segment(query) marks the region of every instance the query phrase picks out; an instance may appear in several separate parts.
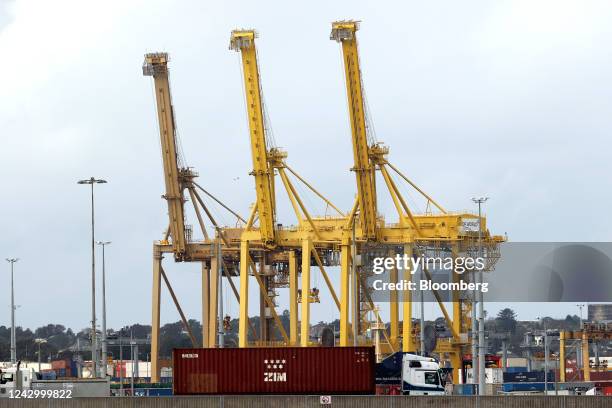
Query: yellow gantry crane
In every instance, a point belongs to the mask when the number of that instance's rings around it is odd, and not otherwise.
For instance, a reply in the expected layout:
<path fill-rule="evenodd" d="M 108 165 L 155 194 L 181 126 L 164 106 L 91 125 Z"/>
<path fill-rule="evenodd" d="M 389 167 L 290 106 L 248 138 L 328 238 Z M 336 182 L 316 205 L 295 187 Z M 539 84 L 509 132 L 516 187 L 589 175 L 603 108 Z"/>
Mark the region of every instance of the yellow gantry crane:
<path fill-rule="evenodd" d="M 143 66 L 143 75 L 153 77 L 162 154 L 163 169 L 166 192 L 162 197 L 167 201 L 169 224 L 163 239 L 154 243 L 153 250 L 152 334 L 151 342 L 152 382 L 159 381 L 159 357 L 160 303 L 162 281 L 164 282 L 178 311 L 184 327 L 194 347 L 197 346 L 195 337 L 162 266 L 163 253 L 172 253 L 176 262 L 202 262 L 202 343 L 204 347 L 214 346 L 217 338 L 217 299 L 218 283 L 223 272 L 236 298 L 239 299 L 239 294 L 231 279 L 231 275 L 236 275 L 238 260 L 238 248 L 230 246 L 231 237 L 240 237 L 242 228 L 221 228 L 204 202 L 200 191 L 231 213 L 241 223 L 247 223 L 243 218 L 203 188 L 194 180 L 198 175 L 190 168 L 179 164 L 179 157 L 175 119 L 170 89 L 168 64 L 169 58 L 166 52 L 146 54 Z M 191 227 L 185 224 L 184 204 L 187 200 L 186 191 L 193 205 L 204 240 L 193 241 Z M 217 232 L 216 238 L 209 237 L 205 223 L 206 217 Z M 217 246 L 223 242 L 222 255 L 218 256 Z"/>
<path fill-rule="evenodd" d="M 311 286 L 313 265 L 320 272 L 340 314 L 340 347 L 355 344 L 372 344 L 370 330 L 381 331 L 387 343 L 381 352 L 387 354 L 398 350 L 417 351 L 417 344 L 412 319 L 412 299 L 410 290 L 400 294 L 392 291 L 389 305 L 390 331 L 385 330 L 367 283 L 367 274 L 359 262 L 372 245 L 402 247 L 405 254 L 416 256 L 432 251 L 445 251 L 455 256 L 475 250 L 477 234 L 462 227 L 466 220 L 473 221 L 477 216 L 466 213 L 449 213 L 388 161 L 389 148 L 376 141 L 369 126 L 356 35 L 360 23 L 351 20 L 332 23 L 331 39 L 341 43 L 348 102 L 357 196 L 351 211 L 343 212 L 286 164 L 287 154 L 273 145 L 269 136 L 255 42 L 257 36 L 254 30 L 233 30 L 229 48 L 241 54 L 250 144 L 256 199 L 246 220 L 225 206 L 239 221 L 239 226 L 230 228 L 218 226 L 198 192 L 203 192 L 221 203 L 193 180 L 197 175 L 188 167 L 179 165 L 173 112 L 168 78 L 167 53 L 146 54 L 143 72 L 154 77 L 166 189 L 170 225 L 164 238 L 154 244 L 152 359 L 152 380 L 158 379 L 158 356 L 160 281 L 164 278 L 185 326 L 186 320 L 161 266 L 162 253 L 173 253 L 175 261 L 202 262 L 203 347 L 214 347 L 217 330 L 217 285 L 222 275 L 230 283 L 239 307 L 239 347 L 289 345 L 310 346 L 310 308 L 319 290 Z M 439 343 L 436 351 L 458 371 L 466 341 L 471 302 L 454 292 L 452 300 L 453 310 L 450 315 L 438 293 L 434 293 L 452 334 L 452 339 Z M 333 216 L 313 216 L 307 209 L 290 176 L 295 178 L 338 213 Z M 377 171 L 381 176 L 397 212 L 398 223 L 388 224 L 377 211 Z M 296 217 L 297 225 L 283 226 L 277 222 L 276 174 L 278 176 Z M 435 207 L 436 211 L 417 214 L 411 211 L 394 178 L 399 177 L 427 200 L 427 208 Z M 260 295 L 260 333 L 254 333 L 249 318 L 249 282 L 252 277 L 256 280 Z M 189 192 L 204 238 L 194 242 L 184 216 L 185 191 Z M 277 290 L 289 288 L 290 328 L 287 334 L 277 313 Z M 487 253 L 495 256 L 497 245 L 502 239 L 488 233 L 484 217 L 480 221 Z M 390 281 L 412 280 L 411 270 L 390 270 Z M 339 296 L 326 269 L 337 265 L 340 271 Z M 215 236 L 209 238 L 200 209 L 204 211 L 215 230 Z M 239 290 L 232 282 L 231 276 L 240 276 Z M 277 342 L 271 330 L 276 327 L 282 341 Z M 374 322 L 368 321 L 368 314 L 374 314 Z M 403 317 L 400 325 L 400 303 Z"/>
<path fill-rule="evenodd" d="M 233 30 L 230 39 L 230 49 L 241 53 L 243 74 L 253 167 L 257 200 L 241 238 L 240 247 L 240 304 L 239 343 L 240 347 L 248 346 L 247 330 L 248 314 L 248 293 L 249 275 L 256 278 L 265 302 L 262 315 L 271 315 L 274 319 L 286 345 L 298 344 L 298 268 L 302 274 L 301 323 L 300 345 L 309 345 L 310 283 L 310 266 L 317 265 L 339 307 L 339 302 L 321 259 L 323 252 L 333 252 L 333 243 L 323 238 L 321 230 L 340 227 L 344 224 L 346 216 L 333 204 L 286 164 L 286 153 L 272 145 L 267 136 L 267 128 L 255 41 L 257 33 L 253 30 Z M 290 333 L 287 337 L 276 314 L 274 301 L 270 299 L 270 293 L 275 294 L 276 270 L 289 270 L 288 283 L 290 294 Z M 318 218 L 311 216 L 287 173 L 288 171 L 338 213 L 339 217 Z M 298 228 L 284 229 L 277 226 L 275 218 L 276 200 L 274 179 L 278 172 L 297 219 Z M 257 263 L 251 256 L 252 243 L 260 243 L 266 250 L 257 254 Z M 263 331 L 259 340 L 269 344 L 270 333 Z M 260 220 L 256 229 L 254 221 L 256 214 Z M 314 241 L 324 241 L 316 246 Z M 299 267 L 297 259 L 300 255 L 301 261 Z"/>
<path fill-rule="evenodd" d="M 461 252 L 474 252 L 474 236 L 462 228 L 463 218 L 474 218 L 469 214 L 450 214 L 387 160 L 389 149 L 381 143 L 377 142 L 368 126 L 369 121 L 365 100 L 356 33 L 359 29 L 359 21 L 337 21 L 332 24 L 330 39 L 341 43 L 345 75 L 354 160 L 353 170 L 356 174 L 359 217 L 362 233 L 356 237 L 367 242 L 402 245 L 407 256 L 421 256 L 431 252 L 446 252 L 455 258 Z M 434 291 L 437 302 L 452 334 L 450 341 L 439 343 L 437 350 L 443 360 L 446 355 L 455 369 L 453 378 L 457 379 L 463 350 L 467 342 L 467 331 L 471 304 L 469 299 L 461 298 L 458 292 L 454 292 L 452 298 L 453 311 L 452 316 L 448 313 L 440 295 Z M 398 215 L 399 225 L 386 224 L 377 214 L 376 175 L 377 169 L 381 173 Z M 427 208 L 433 205 L 438 213 L 413 214 L 392 176 L 392 172 L 399 176 L 427 200 Z M 412 322 L 412 304 L 411 291 L 404 291 L 402 302 L 403 315 L 401 345 L 403 351 L 413 351 L 417 349 Z M 399 295 L 393 291 L 390 296 L 390 341 L 391 351 L 399 346 Z M 493 237 L 487 232 L 484 218 L 478 223 L 482 226 L 490 260 L 489 268 L 493 267 L 498 242 L 502 241 L 502 237 Z M 368 296 L 369 289 L 364 282 L 358 295 Z M 389 278 L 395 282 L 398 278 L 398 271 L 392 270 Z M 372 305 L 365 304 L 361 311 L 372 311 Z M 413 280 L 409 271 L 404 271 L 404 279 Z M 362 256 L 368 249 L 362 245 L 360 252 Z M 365 328 L 361 321 L 357 325 L 361 331 Z M 453 273 L 453 278 L 456 282 L 460 278 Z M 343 339 L 341 332 L 341 346 Z"/>

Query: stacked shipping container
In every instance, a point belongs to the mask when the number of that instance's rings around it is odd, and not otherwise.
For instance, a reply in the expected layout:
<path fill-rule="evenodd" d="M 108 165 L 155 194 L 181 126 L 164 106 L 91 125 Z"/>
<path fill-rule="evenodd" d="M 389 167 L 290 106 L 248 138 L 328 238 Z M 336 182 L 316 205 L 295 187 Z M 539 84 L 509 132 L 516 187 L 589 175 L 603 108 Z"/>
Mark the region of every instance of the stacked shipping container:
<path fill-rule="evenodd" d="M 174 395 L 206 394 L 375 394 L 375 362 L 374 347 L 290 347 L 286 348 L 175 349 L 173 353 L 174 377 Z"/>

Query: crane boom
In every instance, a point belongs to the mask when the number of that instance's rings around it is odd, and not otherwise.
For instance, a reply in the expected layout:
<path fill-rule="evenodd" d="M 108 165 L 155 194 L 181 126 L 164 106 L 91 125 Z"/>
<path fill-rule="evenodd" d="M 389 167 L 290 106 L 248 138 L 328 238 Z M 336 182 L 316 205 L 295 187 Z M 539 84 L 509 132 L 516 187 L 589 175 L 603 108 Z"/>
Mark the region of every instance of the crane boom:
<path fill-rule="evenodd" d="M 186 251 L 186 237 L 184 221 L 184 202 L 180 177 L 181 171 L 178 164 L 176 136 L 173 109 L 171 97 L 168 73 L 168 53 L 150 53 L 145 55 L 145 60 L 143 66 L 143 76 L 153 76 L 154 81 L 162 154 L 166 192 L 163 197 L 167 200 L 170 231 L 172 239 L 173 251 L 177 259 L 183 258 Z"/>
<path fill-rule="evenodd" d="M 241 52 L 247 112 L 249 125 L 253 169 L 251 173 L 255 178 L 257 202 L 257 208 L 261 238 L 265 245 L 269 245 L 274 242 L 275 236 L 274 226 L 275 220 L 274 171 L 270 163 L 270 153 L 267 149 L 264 118 L 259 71 L 255 43 L 256 34 L 254 30 L 235 30 L 231 32 L 230 49 Z"/>
<path fill-rule="evenodd" d="M 355 173 L 356 177 L 360 213 L 359 217 L 364 238 L 374 239 L 376 235 L 377 204 L 375 178 L 375 165 L 369 157 L 369 149 L 367 137 L 367 131 L 365 107 L 363 95 L 362 82 L 356 33 L 359 28 L 358 22 L 350 21 L 333 22 L 330 38 L 342 44 L 342 50 L 345 72 L 346 83 L 354 158 L 354 165 L 352 169 Z"/>

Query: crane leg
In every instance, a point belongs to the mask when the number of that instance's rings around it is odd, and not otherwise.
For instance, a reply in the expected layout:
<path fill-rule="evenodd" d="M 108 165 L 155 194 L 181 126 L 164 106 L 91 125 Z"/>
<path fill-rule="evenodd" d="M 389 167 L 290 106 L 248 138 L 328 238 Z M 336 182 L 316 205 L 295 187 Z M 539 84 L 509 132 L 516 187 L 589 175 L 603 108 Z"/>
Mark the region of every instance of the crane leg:
<path fill-rule="evenodd" d="M 218 286 L 219 281 L 218 266 L 218 262 L 216 257 L 212 257 L 211 260 L 210 276 L 209 280 L 210 284 L 209 297 L 209 328 L 208 332 L 209 338 L 208 343 L 210 347 L 215 347 L 217 338 L 217 328 L 218 296 Z"/>
<path fill-rule="evenodd" d="M 290 317 L 290 344 L 293 346 L 297 345 L 298 341 L 298 307 L 297 298 L 298 282 L 297 263 L 295 251 L 289 251 L 289 291 L 290 289 L 289 297 L 290 303 L 289 307 Z"/>
<path fill-rule="evenodd" d="M 248 293 L 249 265 L 250 260 L 249 253 L 249 242 L 242 239 L 240 249 L 240 284 L 239 327 L 239 347 L 243 348 L 248 346 L 248 302 L 249 298 Z"/>
<path fill-rule="evenodd" d="M 559 333 L 559 381 L 563 383 L 566 381 L 566 365 L 565 344 L 566 332 L 562 330 Z"/>
<path fill-rule="evenodd" d="M 412 336 L 412 290 L 403 290 L 403 313 L 402 336 L 402 352 L 414 352 L 416 349 Z M 412 281 L 412 274 L 410 268 L 404 268 L 404 279 L 408 281 Z M 404 246 L 404 253 L 410 257 L 412 256 L 412 246 L 408 244 Z"/>
<path fill-rule="evenodd" d="M 394 350 L 398 350 L 399 328 L 399 315 L 398 292 L 394 290 L 390 292 L 390 342 Z M 398 281 L 398 271 L 395 267 L 390 270 L 390 282 L 395 283 Z"/>
<path fill-rule="evenodd" d="M 302 303 L 301 326 L 301 334 L 300 345 L 306 348 L 309 344 L 309 332 L 310 310 L 310 303 L 309 299 L 310 287 L 310 258 L 312 247 L 312 242 L 309 238 L 302 240 Z"/>
<path fill-rule="evenodd" d="M 347 243 L 343 242 L 341 249 L 341 273 L 340 316 L 340 346 L 349 346 L 349 287 L 350 265 L 350 253 L 351 249 L 347 239 Z"/>
<path fill-rule="evenodd" d="M 202 262 L 202 326 L 202 348 L 209 348 L 209 308 L 210 290 L 209 271 L 205 262 Z"/>
<path fill-rule="evenodd" d="M 159 362 L 159 342 L 160 320 L 160 306 L 161 284 L 161 267 L 162 257 L 160 252 L 154 248 L 153 271 L 152 304 L 152 316 L 151 349 L 151 382 L 155 383 L 159 382 L 160 371 Z"/>
<path fill-rule="evenodd" d="M 452 321 L 452 332 L 457 333 L 461 336 L 464 326 L 462 323 L 462 303 L 459 291 L 452 291 L 452 298 L 453 316 Z M 458 383 L 460 371 L 462 367 L 462 345 L 456 345 L 453 347 L 454 351 L 451 355 L 451 364 L 453 371 L 453 383 Z M 451 248 L 451 255 L 453 259 L 457 257 L 458 253 L 458 248 L 457 244 L 453 244 Z M 459 282 L 461 276 L 455 273 L 452 273 L 453 278 L 453 282 Z M 456 342 L 458 339 L 454 339 Z"/>
<path fill-rule="evenodd" d="M 582 333 L 582 356 L 583 362 L 582 362 L 584 373 L 584 381 L 589 383 L 590 379 L 590 368 L 589 349 L 588 336 L 587 332 L 583 330 Z"/>

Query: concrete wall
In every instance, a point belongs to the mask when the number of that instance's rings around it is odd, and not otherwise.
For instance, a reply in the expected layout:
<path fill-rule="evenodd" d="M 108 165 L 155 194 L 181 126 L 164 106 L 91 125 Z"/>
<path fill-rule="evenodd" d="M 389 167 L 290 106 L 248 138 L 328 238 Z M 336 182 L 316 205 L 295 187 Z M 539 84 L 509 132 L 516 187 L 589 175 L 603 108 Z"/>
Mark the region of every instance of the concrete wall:
<path fill-rule="evenodd" d="M 460 396 L 446 397 L 392 397 L 376 396 L 366 397 L 332 396 L 332 405 L 321 405 L 319 396 L 226 396 L 224 397 L 172 397 L 150 398 L 80 398 L 61 400 L 50 400 L 46 399 L 32 400 L 0 399 L 0 408 L 113 408 L 241 408 L 345 408 L 608 408 L 612 406 L 612 397 L 577 396 L 559 397 L 531 396 L 464 397 Z"/>

